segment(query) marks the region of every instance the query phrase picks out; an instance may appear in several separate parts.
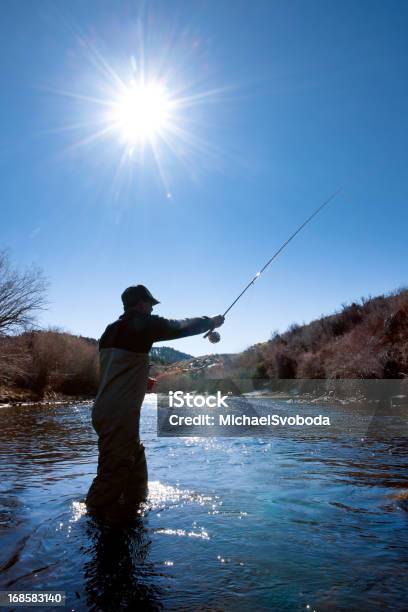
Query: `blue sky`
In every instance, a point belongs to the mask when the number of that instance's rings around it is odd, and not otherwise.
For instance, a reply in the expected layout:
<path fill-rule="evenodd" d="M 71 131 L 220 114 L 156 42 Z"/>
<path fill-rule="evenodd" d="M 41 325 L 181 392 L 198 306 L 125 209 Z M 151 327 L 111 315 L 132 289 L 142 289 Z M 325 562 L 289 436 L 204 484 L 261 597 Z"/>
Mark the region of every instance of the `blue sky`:
<path fill-rule="evenodd" d="M 2 187 L 1 246 L 10 248 L 13 260 L 21 267 L 34 263 L 42 267 L 50 282 L 50 307 L 40 320 L 44 326 L 56 325 L 73 332 L 96 337 L 121 312 L 120 293 L 129 284 L 145 283 L 161 301 L 156 313 L 177 318 L 222 312 L 286 237 L 341 184 L 343 192 L 289 247 L 235 307 L 221 330 L 222 342 L 214 347 L 198 336 L 169 344 L 193 354 L 240 351 L 256 342 L 268 339 L 272 331 L 328 314 L 353 299 L 385 292 L 406 284 L 408 175 L 407 170 L 408 45 L 407 41 L 408 7 L 404 1 L 225 1 L 123 2 L 119 0 L 32 2 L 3 0 L 1 25 L 2 141 L 0 148 Z M 118 169 L 124 148 L 117 133 L 95 139 L 100 101 L 111 96 L 117 75 L 123 82 L 132 75 L 130 65 L 140 66 L 142 49 L 147 73 L 166 77 L 166 87 L 198 99 L 179 114 L 189 139 L 158 147 L 163 180 L 151 150 L 127 157 Z"/>

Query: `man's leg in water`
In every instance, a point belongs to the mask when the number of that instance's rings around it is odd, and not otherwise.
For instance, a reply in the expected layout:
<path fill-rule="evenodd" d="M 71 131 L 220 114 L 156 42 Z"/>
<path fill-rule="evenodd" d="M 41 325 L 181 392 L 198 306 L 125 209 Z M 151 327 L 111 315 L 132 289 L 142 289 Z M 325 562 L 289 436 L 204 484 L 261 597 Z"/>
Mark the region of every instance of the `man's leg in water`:
<path fill-rule="evenodd" d="M 136 441 L 134 447 L 133 460 L 132 460 L 124 493 L 124 500 L 127 505 L 134 505 L 146 499 L 148 490 L 148 472 L 144 446 L 140 441 Z"/>
<path fill-rule="evenodd" d="M 130 475 L 134 471 L 135 463 L 135 447 L 138 443 L 137 420 L 135 424 L 126 419 L 112 422 L 110 419 L 93 423 L 99 437 L 98 442 L 99 454 L 97 475 L 89 490 L 87 498 L 87 505 L 96 509 L 106 507 L 116 503 L 126 490 Z"/>

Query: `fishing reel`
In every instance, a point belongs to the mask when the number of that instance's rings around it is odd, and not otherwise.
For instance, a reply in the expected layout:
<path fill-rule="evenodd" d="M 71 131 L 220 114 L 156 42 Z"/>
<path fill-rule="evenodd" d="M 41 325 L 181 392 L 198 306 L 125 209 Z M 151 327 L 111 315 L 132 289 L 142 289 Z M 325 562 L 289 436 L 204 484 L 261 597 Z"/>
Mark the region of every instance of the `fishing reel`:
<path fill-rule="evenodd" d="M 221 338 L 221 337 L 219 333 L 215 331 L 212 331 L 208 334 L 208 338 L 209 342 L 214 344 L 219 342 Z"/>
<path fill-rule="evenodd" d="M 208 338 L 209 342 L 214 344 L 219 342 L 221 338 L 220 334 L 217 332 L 213 330 L 210 330 L 202 337 L 207 338 Z"/>

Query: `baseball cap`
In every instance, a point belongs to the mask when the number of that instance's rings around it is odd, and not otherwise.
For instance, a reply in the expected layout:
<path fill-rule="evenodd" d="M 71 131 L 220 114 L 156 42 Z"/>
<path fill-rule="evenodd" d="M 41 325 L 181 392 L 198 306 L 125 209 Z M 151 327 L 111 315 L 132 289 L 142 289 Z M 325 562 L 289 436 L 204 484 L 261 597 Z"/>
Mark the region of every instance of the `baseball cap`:
<path fill-rule="evenodd" d="M 151 302 L 153 306 L 154 305 L 161 303 L 154 298 L 150 291 L 143 285 L 138 285 L 134 286 L 131 286 L 125 289 L 121 296 L 124 308 L 134 306 L 138 301 L 142 300 L 147 302 Z"/>

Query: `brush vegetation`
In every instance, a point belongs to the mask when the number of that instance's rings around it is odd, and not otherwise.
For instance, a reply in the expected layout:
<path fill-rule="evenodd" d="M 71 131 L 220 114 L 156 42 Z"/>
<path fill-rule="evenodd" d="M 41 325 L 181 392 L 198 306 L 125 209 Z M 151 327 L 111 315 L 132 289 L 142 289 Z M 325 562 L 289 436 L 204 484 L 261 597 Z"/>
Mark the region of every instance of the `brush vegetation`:
<path fill-rule="evenodd" d="M 54 329 L 45 331 L 31 331 L 13 336 L 0 336 L 0 401 L 55 399 L 62 396 L 91 396 L 95 394 L 98 382 L 97 344 L 95 340 L 80 337 Z"/>
<path fill-rule="evenodd" d="M 0 335 L 0 403 L 11 401 L 39 401 L 45 399 L 82 398 L 93 397 L 97 391 L 99 376 L 98 345 L 95 339 L 74 335 L 53 327 L 54 329 L 27 331 L 17 335 Z M 149 356 L 153 364 L 164 365 L 192 357 L 168 347 L 156 347 Z"/>
<path fill-rule="evenodd" d="M 254 345 L 238 355 L 211 355 L 171 365 L 164 369 L 159 379 L 159 390 L 164 392 L 176 389 L 204 391 L 220 389 L 234 393 L 257 389 L 280 388 L 279 381 L 302 380 L 302 388 L 318 388 L 316 381 L 327 381 L 323 388 L 333 388 L 335 381 L 348 381 L 390 379 L 408 379 L 408 289 L 401 289 L 390 294 L 366 299 L 343 306 L 339 312 L 329 316 L 325 316 L 303 325 L 293 324 L 285 333 L 274 333 L 269 341 Z"/>
<path fill-rule="evenodd" d="M 252 346 L 236 358 L 235 366 L 252 377 L 276 379 L 362 379 L 403 378 L 408 376 L 408 290 L 404 288 L 390 294 L 366 299 L 343 306 L 340 311 L 330 316 L 324 316 L 307 324 L 301 325 L 293 324 L 284 334 L 274 333 L 270 341 Z"/>

